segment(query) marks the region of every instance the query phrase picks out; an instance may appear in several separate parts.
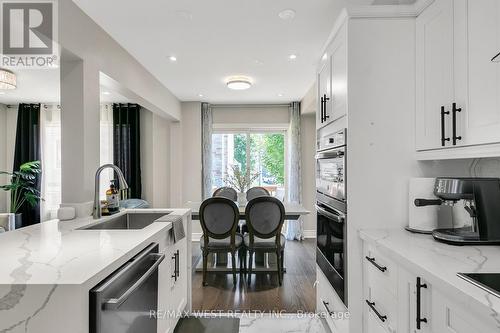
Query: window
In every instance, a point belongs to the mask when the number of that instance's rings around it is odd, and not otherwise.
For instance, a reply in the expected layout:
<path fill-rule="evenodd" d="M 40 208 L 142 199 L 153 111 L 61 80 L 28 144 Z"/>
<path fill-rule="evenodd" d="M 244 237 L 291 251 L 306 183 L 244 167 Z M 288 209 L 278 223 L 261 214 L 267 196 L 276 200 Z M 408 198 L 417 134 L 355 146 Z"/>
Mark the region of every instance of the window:
<path fill-rule="evenodd" d="M 112 104 L 102 104 L 100 112 L 100 165 L 109 164 L 113 164 L 113 111 Z M 110 169 L 105 169 L 101 174 L 99 195 L 101 200 L 106 200 L 106 192 L 108 188 L 109 190 L 111 180 L 114 179 L 114 172 Z"/>
<path fill-rule="evenodd" d="M 227 177 L 233 175 L 235 169 L 239 169 L 246 177 L 247 182 L 252 180 L 252 186 L 261 186 L 266 188 L 271 194 L 280 198 L 284 198 L 285 188 L 285 131 L 263 131 L 254 130 L 250 131 L 233 131 L 215 132 L 212 136 L 212 180 L 213 190 L 223 186 L 228 186 Z"/>

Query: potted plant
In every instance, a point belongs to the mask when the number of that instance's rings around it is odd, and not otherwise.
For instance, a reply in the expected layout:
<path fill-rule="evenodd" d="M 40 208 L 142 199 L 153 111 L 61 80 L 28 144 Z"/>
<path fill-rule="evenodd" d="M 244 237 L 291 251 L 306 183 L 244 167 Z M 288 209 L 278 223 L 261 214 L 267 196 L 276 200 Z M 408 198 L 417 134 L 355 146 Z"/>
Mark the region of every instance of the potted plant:
<path fill-rule="evenodd" d="M 250 174 L 250 170 L 248 169 L 244 173 L 238 165 L 231 165 L 232 173 L 225 176 L 225 181 L 226 185 L 235 188 L 238 192 L 238 204 L 243 207 L 246 203 L 246 191 L 251 185 L 254 180 L 258 178 L 259 174 L 257 172 L 253 175 Z"/>
<path fill-rule="evenodd" d="M 34 207 L 38 204 L 39 200 L 42 200 L 40 191 L 36 187 L 37 177 L 41 172 L 41 165 L 40 161 L 32 161 L 22 164 L 19 168 L 19 170 L 12 173 L 3 171 L 0 175 L 6 175 L 10 176 L 10 184 L 0 185 L 0 189 L 6 191 L 10 191 L 10 213 L 16 214 L 16 228 L 21 225 L 22 215 L 19 211 L 26 202 L 29 206 Z"/>

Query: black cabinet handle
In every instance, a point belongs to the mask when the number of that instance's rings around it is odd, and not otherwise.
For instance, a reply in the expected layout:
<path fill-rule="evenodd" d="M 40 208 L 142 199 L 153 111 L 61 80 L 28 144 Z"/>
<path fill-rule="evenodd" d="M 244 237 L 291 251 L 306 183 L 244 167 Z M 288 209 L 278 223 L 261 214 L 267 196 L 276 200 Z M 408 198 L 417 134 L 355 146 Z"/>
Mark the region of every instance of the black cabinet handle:
<path fill-rule="evenodd" d="M 441 145 L 444 146 L 445 146 L 446 141 L 450 141 L 450 138 L 446 138 L 445 131 L 445 116 L 450 114 L 450 112 L 449 111 L 445 111 L 445 107 L 443 106 L 441 106 Z"/>
<path fill-rule="evenodd" d="M 332 316 L 334 314 L 329 308 L 329 302 L 322 301 L 325 308 L 330 316 Z"/>
<path fill-rule="evenodd" d="M 462 140 L 462 136 L 457 136 L 457 119 L 456 115 L 457 113 L 462 111 L 462 109 L 461 108 L 457 108 L 457 104 L 453 102 L 452 107 L 452 120 L 453 124 L 452 129 L 453 145 L 456 145 L 458 140 Z"/>
<path fill-rule="evenodd" d="M 172 260 L 174 260 L 174 270 L 173 275 L 170 276 L 175 279 L 173 280 L 176 281 L 177 281 L 177 253 L 174 253 L 173 257 L 172 255 Z"/>
<path fill-rule="evenodd" d="M 367 256 L 365 258 L 378 269 L 383 272 L 385 272 L 387 269 L 387 267 L 379 265 L 380 264 L 376 263 L 375 258 Z"/>
<path fill-rule="evenodd" d="M 368 305 L 381 321 L 384 322 L 387 320 L 387 316 L 385 315 L 381 315 L 375 307 L 375 302 L 370 302 L 369 300 L 365 300 Z"/>
<path fill-rule="evenodd" d="M 178 278 L 180 275 L 180 253 L 178 249 L 176 253 L 177 257 L 176 266 L 176 272 Z"/>
<path fill-rule="evenodd" d="M 422 322 L 427 323 L 427 319 L 425 318 L 421 318 L 421 288 L 427 288 L 427 286 L 424 282 L 424 284 L 421 283 L 421 278 L 417 276 L 416 289 L 416 329 L 419 330 L 421 329 L 421 324 Z"/>
<path fill-rule="evenodd" d="M 324 104 L 323 97 L 321 97 L 320 108 L 320 122 L 323 123 L 324 119 L 324 106 L 323 108 Z"/>
<path fill-rule="evenodd" d="M 324 119 L 325 121 L 331 117 L 328 115 L 327 114 L 327 101 L 331 100 L 330 99 L 330 97 L 329 99 L 325 93 L 323 97 L 324 105 Z"/>
<path fill-rule="evenodd" d="M 436 205 L 440 205 L 444 202 L 440 199 L 424 199 L 418 198 L 414 200 L 414 205 L 417 207 L 429 206 Z"/>

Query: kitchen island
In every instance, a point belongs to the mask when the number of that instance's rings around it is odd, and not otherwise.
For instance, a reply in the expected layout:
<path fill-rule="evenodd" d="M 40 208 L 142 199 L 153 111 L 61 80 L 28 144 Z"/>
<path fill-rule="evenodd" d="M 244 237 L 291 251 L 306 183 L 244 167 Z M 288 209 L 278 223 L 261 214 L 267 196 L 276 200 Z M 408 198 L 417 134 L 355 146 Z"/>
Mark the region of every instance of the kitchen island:
<path fill-rule="evenodd" d="M 190 309 L 191 249 L 191 213 L 189 209 L 142 209 L 138 210 L 126 210 L 112 216 L 96 220 L 89 217 L 66 221 L 53 220 L 6 233 L 0 235 L 0 250 L 2 254 L 0 262 L 0 332 L 32 332 L 41 333 L 78 332 L 85 333 L 89 332 L 89 291 L 100 282 L 152 243 L 159 243 L 160 251 L 166 253 L 166 258 L 159 267 L 159 283 L 158 311 L 170 310 L 179 311 Z M 179 216 L 182 220 L 186 237 L 175 244 L 172 239 L 172 223 L 159 221 L 150 224 L 141 229 L 117 230 L 83 229 L 86 227 L 101 223 L 128 213 L 140 214 L 145 213 L 157 213 L 159 215 Z M 175 285 L 171 277 L 170 250 L 175 246 L 181 250 L 180 274 L 176 277 Z M 164 318 L 158 321 L 158 332 L 165 332 L 177 322 L 172 318 Z M 171 291 L 183 298 L 172 307 L 170 296 Z M 174 288 L 183 290 L 176 292 Z"/>

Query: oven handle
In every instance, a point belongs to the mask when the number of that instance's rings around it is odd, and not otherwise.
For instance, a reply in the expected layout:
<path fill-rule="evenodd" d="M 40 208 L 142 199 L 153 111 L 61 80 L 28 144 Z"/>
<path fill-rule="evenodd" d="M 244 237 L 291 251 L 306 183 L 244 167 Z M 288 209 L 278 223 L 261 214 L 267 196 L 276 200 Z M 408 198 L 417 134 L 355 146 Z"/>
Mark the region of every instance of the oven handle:
<path fill-rule="evenodd" d="M 344 214 L 334 215 L 336 214 L 331 213 L 326 210 L 322 208 L 318 205 L 315 205 L 315 207 L 318 213 L 331 219 L 338 223 L 344 223 L 346 218 Z"/>
<path fill-rule="evenodd" d="M 112 298 L 107 300 L 103 305 L 104 310 L 114 310 L 120 307 L 122 303 L 124 303 L 130 296 L 133 293 L 155 272 L 160 264 L 165 258 L 165 254 L 160 254 L 152 253 L 148 256 L 150 256 L 156 259 L 153 265 L 128 289 L 118 298 Z"/>
<path fill-rule="evenodd" d="M 315 159 L 317 160 L 321 159 L 340 158 L 344 156 L 345 154 L 344 150 L 336 150 L 334 151 L 328 151 L 320 152 L 315 155 Z"/>

